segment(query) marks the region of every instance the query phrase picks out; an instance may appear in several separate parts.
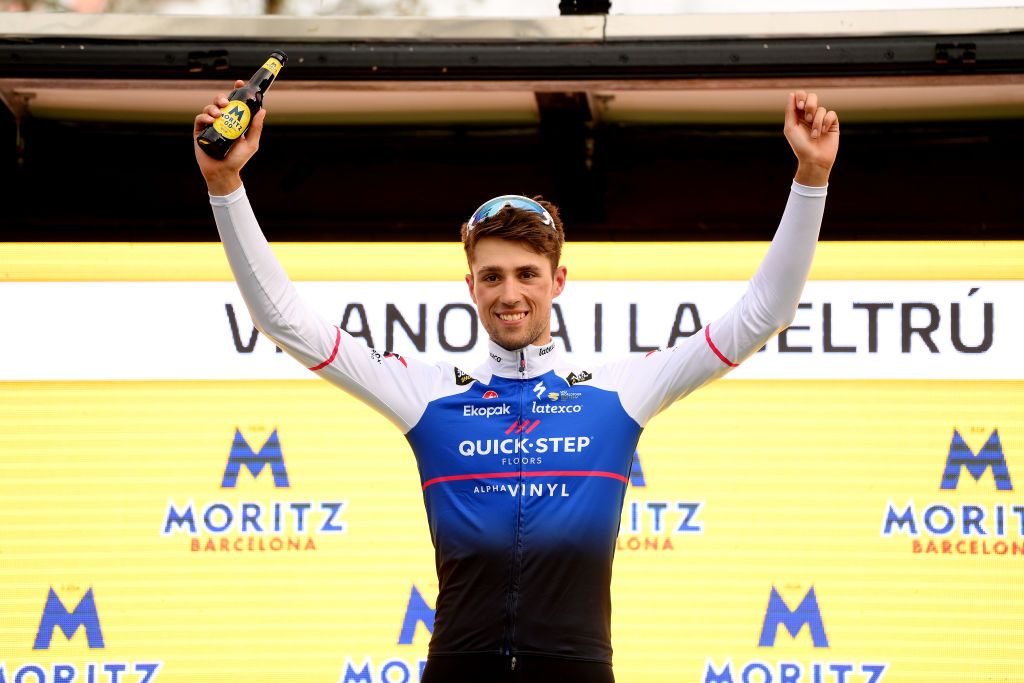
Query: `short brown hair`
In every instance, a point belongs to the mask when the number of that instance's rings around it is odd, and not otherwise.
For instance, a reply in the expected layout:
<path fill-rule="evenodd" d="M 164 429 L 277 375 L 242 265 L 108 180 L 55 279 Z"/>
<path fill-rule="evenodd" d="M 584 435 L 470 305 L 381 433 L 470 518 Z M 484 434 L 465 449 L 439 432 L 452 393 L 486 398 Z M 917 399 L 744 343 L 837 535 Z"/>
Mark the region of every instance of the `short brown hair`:
<path fill-rule="evenodd" d="M 540 255 L 547 257 L 552 265 L 552 272 L 558 267 L 565 238 L 563 225 L 557 207 L 536 195 L 533 199 L 546 209 L 553 219 L 553 225 L 546 225 L 541 215 L 531 211 L 507 206 L 494 215 L 478 223 L 472 231 L 468 231 L 468 222 L 461 225 L 461 236 L 468 261 L 471 265 L 476 242 L 485 237 L 493 237 L 525 243 L 529 249 Z"/>

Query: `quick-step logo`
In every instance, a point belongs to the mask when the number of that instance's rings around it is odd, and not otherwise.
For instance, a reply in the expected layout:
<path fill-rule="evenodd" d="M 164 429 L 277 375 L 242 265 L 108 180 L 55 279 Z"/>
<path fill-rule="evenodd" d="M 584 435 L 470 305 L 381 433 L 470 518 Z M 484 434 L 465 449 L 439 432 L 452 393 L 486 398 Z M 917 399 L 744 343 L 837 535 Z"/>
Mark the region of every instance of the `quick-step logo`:
<path fill-rule="evenodd" d="M 459 454 L 465 457 L 487 457 L 498 456 L 500 466 L 535 465 L 544 464 L 544 458 L 560 454 L 569 455 L 579 459 L 593 443 L 593 437 L 586 435 L 537 436 L 533 433 L 542 424 L 540 419 L 516 420 L 503 430 L 503 437 L 484 439 L 469 439 L 460 441 L 457 447 Z"/>

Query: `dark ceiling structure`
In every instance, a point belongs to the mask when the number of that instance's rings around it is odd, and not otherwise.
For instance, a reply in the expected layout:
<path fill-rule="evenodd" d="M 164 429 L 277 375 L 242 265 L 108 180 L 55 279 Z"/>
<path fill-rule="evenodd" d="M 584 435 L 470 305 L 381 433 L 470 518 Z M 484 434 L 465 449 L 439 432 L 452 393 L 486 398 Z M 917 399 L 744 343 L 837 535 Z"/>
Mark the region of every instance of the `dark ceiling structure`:
<path fill-rule="evenodd" d="M 206 241 L 216 238 L 188 137 L 193 114 L 235 78 L 247 78 L 273 48 L 286 49 L 290 62 L 268 96 L 268 124 L 261 151 L 246 170 L 247 187 L 270 239 L 282 240 L 451 240 L 466 213 L 488 196 L 511 192 L 543 195 L 561 206 L 572 240 L 767 240 L 781 211 L 794 163 L 780 128 L 785 92 L 802 86 L 819 91 L 843 122 L 843 142 L 832 180 L 823 239 L 1021 239 L 1024 227 L 1019 161 L 1024 155 L 1024 30 L 1024 13 L 1002 10 L 967 14 L 865 13 L 845 22 L 837 16 L 707 18 L 574 16 L 532 21 L 320 20 L 252 18 L 248 21 L 64 16 L 60 21 L 23 17 L 0 38 L 0 180 L 7 189 L 0 239 L 35 241 Z"/>

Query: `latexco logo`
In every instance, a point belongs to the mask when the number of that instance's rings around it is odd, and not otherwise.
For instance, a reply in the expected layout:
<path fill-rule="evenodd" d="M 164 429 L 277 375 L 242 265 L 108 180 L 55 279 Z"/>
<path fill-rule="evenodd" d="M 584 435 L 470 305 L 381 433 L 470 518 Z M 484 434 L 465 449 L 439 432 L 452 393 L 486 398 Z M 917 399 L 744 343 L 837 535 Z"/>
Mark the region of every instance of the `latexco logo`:
<path fill-rule="evenodd" d="M 360 657 L 358 665 L 352 656 L 347 656 L 338 683 L 412 683 L 421 679 L 427 660 L 396 657 L 389 658 L 378 666 L 371 655 Z M 413 646 L 418 632 L 433 633 L 435 610 L 427 602 L 417 587 L 413 584 L 400 625 L 397 641 L 398 646 Z M 418 629 L 421 624 L 425 629 Z"/>
<path fill-rule="evenodd" d="M 954 430 L 939 482 L 939 491 L 955 499 L 948 502 L 937 502 L 921 507 L 911 500 L 900 508 L 890 500 L 883 516 L 881 534 L 886 537 L 904 535 L 911 536 L 911 552 L 915 554 L 976 555 L 1024 555 L 1024 505 L 1008 503 L 986 503 L 970 497 L 993 493 L 997 496 L 1013 491 L 1012 479 L 998 431 L 994 428 L 977 453 L 972 450 L 959 430 Z M 984 436 L 985 431 L 974 430 Z M 965 471 L 971 478 L 963 476 Z"/>
<path fill-rule="evenodd" d="M 87 663 L 58 662 L 43 666 L 34 663 L 14 664 L 0 660 L 0 682 L 23 683 L 126 683 L 148 683 L 156 678 L 163 662 L 94 661 L 101 658 L 93 651 L 105 649 L 106 645 L 93 588 L 88 588 L 75 604 L 70 596 L 66 605 L 54 588 L 49 587 L 32 647 L 33 651 L 48 651 L 55 648 L 70 648 L 72 640 L 79 631 L 84 632 L 85 641 L 90 652 Z M 64 593 L 79 593 L 78 587 L 72 587 Z M 53 639 L 58 630 L 64 638 Z M 75 605 L 69 610 L 67 604 Z"/>
<path fill-rule="evenodd" d="M 704 501 L 652 500 L 630 500 L 626 499 L 617 544 L 617 551 L 675 550 L 674 542 L 679 536 L 701 534 L 704 530 L 702 521 L 697 518 L 704 505 Z M 647 488 L 647 482 L 638 452 L 634 451 L 630 472 L 630 486 L 634 489 Z"/>
<path fill-rule="evenodd" d="M 771 661 L 767 658 L 737 663 L 728 657 L 722 665 L 718 665 L 709 657 L 706 663 L 703 683 L 881 683 L 888 667 L 888 663 L 868 663 L 847 661 L 829 662 Z M 792 637 L 781 647 L 792 648 L 792 642 L 806 626 L 814 649 L 828 649 L 830 645 L 816 592 L 813 586 L 805 592 L 795 608 L 791 608 L 776 587 L 772 586 L 761 627 L 758 647 L 774 649 L 782 628 Z M 814 660 L 821 660 L 821 654 L 812 656 Z"/>
<path fill-rule="evenodd" d="M 287 499 L 283 490 L 291 486 L 277 429 L 273 431 L 259 450 L 255 451 L 237 428 L 219 485 L 221 489 L 253 488 L 266 491 L 266 480 L 272 479 L 274 491 L 282 491 L 272 499 L 261 502 L 218 500 L 197 504 L 191 500 L 181 506 L 170 500 L 165 516 L 161 534 L 167 536 L 184 533 L 189 536 L 189 547 L 192 552 L 267 552 L 317 550 L 317 540 L 325 535 L 346 533 L 346 524 L 341 518 L 347 501 L 332 502 Z M 243 478 L 246 484 L 239 485 L 241 472 L 248 472 L 252 478 Z"/>
<path fill-rule="evenodd" d="M 552 403 L 547 403 L 536 401 L 531 401 L 531 413 L 538 414 L 560 414 L 579 413 L 583 412 L 583 405 L 580 403 L 571 403 L 558 405 L 552 404 L 559 400 L 560 395 L 553 392 L 547 396 Z"/>

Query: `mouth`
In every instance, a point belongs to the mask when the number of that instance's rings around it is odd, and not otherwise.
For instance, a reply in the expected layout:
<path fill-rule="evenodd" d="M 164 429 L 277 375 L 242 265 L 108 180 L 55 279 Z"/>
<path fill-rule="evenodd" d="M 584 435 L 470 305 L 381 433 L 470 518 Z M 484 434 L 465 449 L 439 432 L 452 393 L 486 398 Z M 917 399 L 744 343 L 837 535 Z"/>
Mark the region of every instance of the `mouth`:
<path fill-rule="evenodd" d="M 527 312 L 503 312 L 501 313 L 495 313 L 496 317 L 503 322 L 508 323 L 515 323 L 527 318 Z"/>

